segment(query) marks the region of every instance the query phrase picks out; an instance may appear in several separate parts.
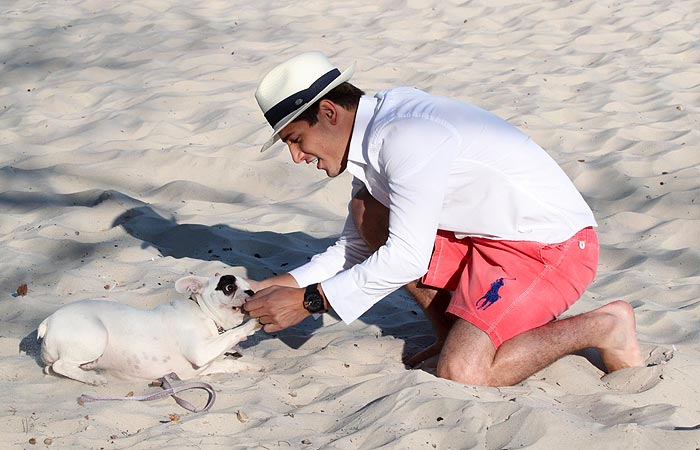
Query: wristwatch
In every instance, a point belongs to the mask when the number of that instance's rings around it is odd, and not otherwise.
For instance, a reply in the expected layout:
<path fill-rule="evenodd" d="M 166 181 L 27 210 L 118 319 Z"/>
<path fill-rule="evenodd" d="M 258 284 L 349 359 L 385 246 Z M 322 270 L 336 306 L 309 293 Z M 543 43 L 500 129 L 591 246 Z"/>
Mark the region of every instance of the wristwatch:
<path fill-rule="evenodd" d="M 318 289 L 318 284 L 316 283 L 306 287 L 303 301 L 303 305 L 306 310 L 311 313 L 324 313 L 328 311 L 325 307 L 323 298 L 321 294 Z"/>

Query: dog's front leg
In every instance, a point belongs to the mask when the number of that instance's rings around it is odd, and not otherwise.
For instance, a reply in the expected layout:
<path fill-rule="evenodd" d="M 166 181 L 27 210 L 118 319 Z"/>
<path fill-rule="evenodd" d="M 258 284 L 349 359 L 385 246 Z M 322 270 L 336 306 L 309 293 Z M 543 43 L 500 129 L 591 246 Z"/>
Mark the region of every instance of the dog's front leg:
<path fill-rule="evenodd" d="M 205 366 L 220 356 L 239 342 L 262 327 L 257 320 L 252 319 L 242 326 L 229 330 L 215 337 L 202 340 L 193 340 L 186 343 L 182 349 L 184 357 L 196 368 L 200 368 Z"/>

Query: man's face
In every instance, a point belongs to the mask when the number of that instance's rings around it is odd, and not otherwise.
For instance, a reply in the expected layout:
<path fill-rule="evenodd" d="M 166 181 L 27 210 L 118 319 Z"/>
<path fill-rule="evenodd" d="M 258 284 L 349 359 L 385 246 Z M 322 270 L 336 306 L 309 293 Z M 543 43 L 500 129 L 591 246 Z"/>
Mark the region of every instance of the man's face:
<path fill-rule="evenodd" d="M 319 110 L 318 123 L 311 125 L 303 120 L 292 122 L 281 130 L 279 134 L 281 139 L 288 145 L 293 161 L 297 164 L 303 162 L 316 165 L 317 169 L 324 170 L 329 177 L 335 177 L 345 170 L 347 162 L 347 152 L 350 130 L 345 130 L 333 116 L 335 112 L 329 111 L 322 106 Z"/>

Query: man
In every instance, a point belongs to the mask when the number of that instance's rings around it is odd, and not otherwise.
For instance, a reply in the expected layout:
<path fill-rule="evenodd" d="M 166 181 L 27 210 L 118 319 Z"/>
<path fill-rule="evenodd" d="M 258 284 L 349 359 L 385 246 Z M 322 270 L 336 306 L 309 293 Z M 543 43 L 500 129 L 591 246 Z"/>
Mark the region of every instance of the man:
<path fill-rule="evenodd" d="M 255 97 L 274 132 L 263 151 L 280 139 L 288 146 L 294 163 L 314 163 L 331 178 L 347 170 L 354 176 L 349 217 L 337 243 L 302 267 L 255 284 L 259 292 L 244 306 L 251 316 L 259 319 L 268 333 L 292 326 L 313 313 L 322 313 L 331 308 L 348 324 L 381 299 L 403 285 L 415 297 L 436 330 L 436 344 L 407 361 L 412 365 L 439 353 L 437 376 L 469 384 L 498 386 L 515 384 L 565 355 L 587 347 L 597 347 L 609 371 L 643 365 L 631 306 L 618 300 L 591 312 L 561 320 L 554 320 L 574 303 L 595 277 L 599 249 L 592 212 L 564 172 L 535 142 L 501 119 L 472 105 L 406 88 L 391 89 L 370 97 L 347 82 L 355 67 L 340 72 L 318 51 L 296 56 L 271 70 L 259 84 Z"/>

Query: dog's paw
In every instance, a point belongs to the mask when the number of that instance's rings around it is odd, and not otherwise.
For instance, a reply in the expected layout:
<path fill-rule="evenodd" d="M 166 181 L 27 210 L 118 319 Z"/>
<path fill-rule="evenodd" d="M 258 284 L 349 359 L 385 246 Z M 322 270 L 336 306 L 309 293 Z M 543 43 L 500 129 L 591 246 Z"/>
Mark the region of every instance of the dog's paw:
<path fill-rule="evenodd" d="M 258 319 L 251 319 L 244 325 L 245 329 L 246 335 L 249 336 L 253 334 L 258 330 L 262 328 L 263 326 L 259 321 Z"/>

